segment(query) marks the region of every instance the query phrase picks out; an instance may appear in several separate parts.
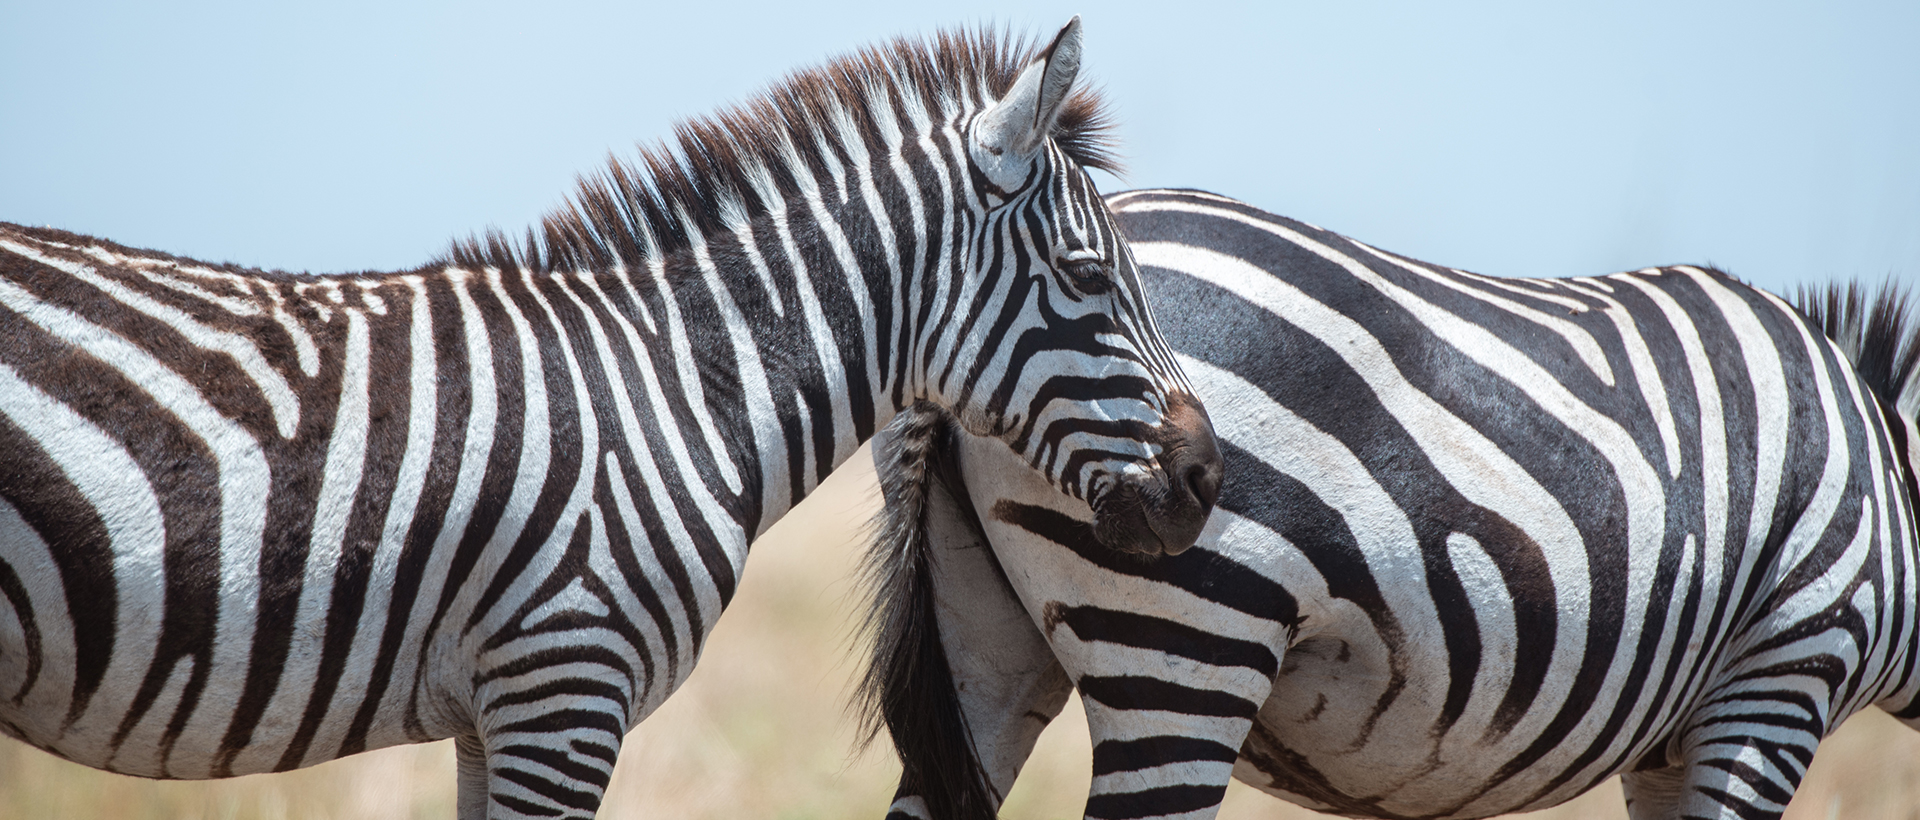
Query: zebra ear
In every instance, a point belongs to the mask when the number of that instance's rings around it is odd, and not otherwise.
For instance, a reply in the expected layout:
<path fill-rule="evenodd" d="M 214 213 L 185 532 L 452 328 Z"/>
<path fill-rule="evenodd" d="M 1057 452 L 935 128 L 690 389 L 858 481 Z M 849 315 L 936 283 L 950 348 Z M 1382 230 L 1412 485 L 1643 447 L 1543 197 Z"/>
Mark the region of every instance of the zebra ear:
<path fill-rule="evenodd" d="M 1071 91 L 1079 69 L 1081 50 L 1081 23 L 1077 15 L 1063 27 L 1040 57 L 1024 69 L 1005 96 L 977 118 L 971 134 L 970 153 L 989 180 L 1004 191 L 1018 190 L 1028 180 L 1039 157 L 1038 150 L 1053 127 Z"/>

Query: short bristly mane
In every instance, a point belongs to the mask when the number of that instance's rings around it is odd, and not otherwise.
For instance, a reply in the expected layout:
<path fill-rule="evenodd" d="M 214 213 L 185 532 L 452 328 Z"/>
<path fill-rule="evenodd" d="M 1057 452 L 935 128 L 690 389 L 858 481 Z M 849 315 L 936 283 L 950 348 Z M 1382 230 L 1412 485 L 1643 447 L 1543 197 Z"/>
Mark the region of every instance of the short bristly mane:
<path fill-rule="evenodd" d="M 899 38 L 793 74 L 752 99 L 676 126 L 673 144 L 642 145 L 634 163 L 613 158 L 600 174 L 581 177 L 574 199 L 551 212 L 517 244 L 498 229 L 454 243 L 445 262 L 461 267 L 548 270 L 602 269 L 617 264 L 638 267 L 689 245 L 689 227 L 706 236 L 769 212 L 773 198 L 789 199 L 814 186 L 812 178 L 847 160 L 827 155 L 843 139 L 861 139 L 865 154 L 878 155 L 886 144 L 886 128 L 916 106 L 933 122 L 949 121 L 959 109 L 957 94 L 969 95 L 974 104 L 1001 96 L 1039 51 L 1039 44 L 990 29 L 941 32 L 931 40 Z M 1082 88 L 1070 98 L 1051 136 L 1062 150 L 1086 168 L 1117 169 L 1110 133 L 1110 118 L 1096 92 Z"/>

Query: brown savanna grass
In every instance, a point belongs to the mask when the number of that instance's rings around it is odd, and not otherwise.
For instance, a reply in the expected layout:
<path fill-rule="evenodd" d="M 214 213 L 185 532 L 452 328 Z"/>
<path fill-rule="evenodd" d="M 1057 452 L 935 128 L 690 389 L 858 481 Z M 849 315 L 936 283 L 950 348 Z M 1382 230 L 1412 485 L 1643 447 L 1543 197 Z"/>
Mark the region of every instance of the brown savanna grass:
<path fill-rule="evenodd" d="M 687 684 L 627 739 L 601 818 L 831 820 L 882 817 L 899 770 L 884 743 L 860 752 L 845 704 L 859 666 L 850 633 L 860 603 L 853 579 L 863 524 L 874 510 L 873 478 L 864 450 L 815 495 L 756 544 L 738 596 L 716 629 L 705 656 Z M 377 751 L 297 772 L 210 782 L 157 782 L 89 770 L 0 738 L 0 818 L 170 820 L 395 820 L 454 816 L 453 753 L 447 742 Z M 1875 710 L 1852 720 L 1825 744 L 1787 816 L 1793 820 L 1910 820 L 1920 817 L 1920 736 Z M 1090 755 L 1083 716 L 1076 701 L 1049 730 L 1002 813 L 1008 819 L 1078 818 L 1089 779 Z M 1232 820 L 1301 820 L 1320 816 L 1235 784 L 1220 817 Z M 1610 782 L 1574 802 L 1529 816 L 1541 820 L 1624 820 L 1617 782 Z"/>

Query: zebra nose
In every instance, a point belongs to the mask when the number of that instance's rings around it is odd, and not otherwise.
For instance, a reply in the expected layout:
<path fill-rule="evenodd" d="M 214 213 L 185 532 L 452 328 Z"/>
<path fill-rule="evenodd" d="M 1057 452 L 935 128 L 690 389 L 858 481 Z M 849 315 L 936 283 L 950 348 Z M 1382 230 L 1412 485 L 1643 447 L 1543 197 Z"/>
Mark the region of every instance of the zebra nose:
<path fill-rule="evenodd" d="M 1169 555 L 1178 555 L 1194 545 L 1213 510 L 1213 501 L 1219 500 L 1219 478 L 1221 471 L 1219 452 L 1212 445 L 1212 430 L 1208 430 L 1203 443 L 1187 447 L 1173 465 L 1167 465 L 1167 478 L 1172 478 L 1165 501 L 1147 518 L 1160 542 L 1160 550 Z"/>
<path fill-rule="evenodd" d="M 1126 552 L 1177 555 L 1191 547 L 1198 538 L 1218 498 L 1223 474 L 1223 461 L 1206 414 L 1197 401 L 1183 395 L 1174 397 L 1153 441 L 1160 447 L 1159 463 L 1151 476 L 1140 476 L 1121 482 L 1094 502 L 1095 538 L 1108 546 Z"/>
<path fill-rule="evenodd" d="M 1197 403 L 1187 404 L 1188 411 L 1169 415 L 1170 439 L 1163 450 L 1162 461 L 1169 483 L 1165 500 L 1149 518 L 1164 553 L 1176 556 L 1193 545 L 1217 502 L 1224 470 L 1223 461 L 1213 435 L 1211 425 Z"/>

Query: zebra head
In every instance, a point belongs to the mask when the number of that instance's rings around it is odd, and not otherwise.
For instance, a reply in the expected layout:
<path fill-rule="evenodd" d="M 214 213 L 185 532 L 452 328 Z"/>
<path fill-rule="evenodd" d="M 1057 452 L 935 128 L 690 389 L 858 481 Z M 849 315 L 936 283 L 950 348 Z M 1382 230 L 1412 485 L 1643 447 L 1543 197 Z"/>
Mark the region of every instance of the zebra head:
<path fill-rule="evenodd" d="M 1091 101 L 1071 94 L 1080 61 L 1081 27 L 1076 17 L 1020 72 L 1004 95 L 984 102 L 959 128 L 972 192 L 957 245 L 960 285 L 935 307 L 923 343 L 932 346 L 924 396 L 949 409 L 968 433 L 1004 441 L 1059 491 L 1091 505 L 1100 542 L 1128 552 L 1177 553 L 1193 544 L 1217 497 L 1222 468 L 1211 425 L 1154 323 L 1132 255 L 1088 175 L 1086 164 L 1100 164 L 1099 151 L 1074 150 L 1073 138 L 1094 117 Z"/>

